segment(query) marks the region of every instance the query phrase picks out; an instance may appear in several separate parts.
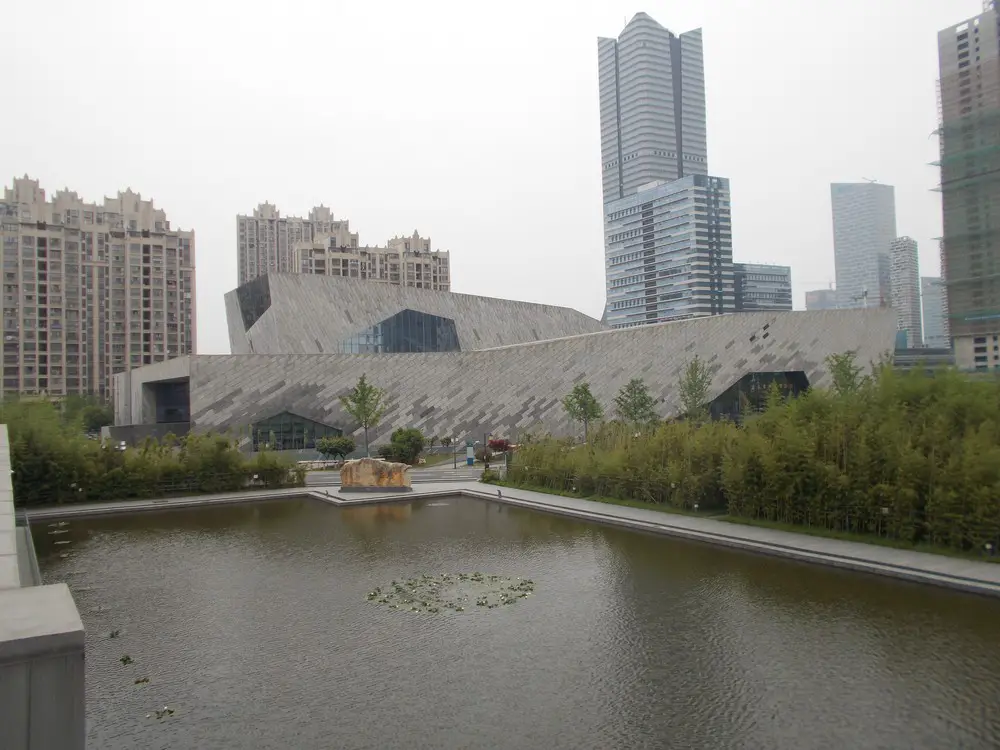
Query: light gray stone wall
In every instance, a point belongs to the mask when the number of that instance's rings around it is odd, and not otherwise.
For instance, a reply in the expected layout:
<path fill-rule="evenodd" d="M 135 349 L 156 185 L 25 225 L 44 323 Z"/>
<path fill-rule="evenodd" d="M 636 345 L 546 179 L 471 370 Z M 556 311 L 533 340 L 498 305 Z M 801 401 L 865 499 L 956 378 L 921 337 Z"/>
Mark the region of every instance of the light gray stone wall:
<path fill-rule="evenodd" d="M 601 331 L 601 322 L 569 308 L 398 286 L 371 281 L 304 274 L 268 274 L 271 306 L 246 332 L 244 328 L 236 289 L 226 294 L 226 308 L 232 353 L 283 354 L 306 353 L 336 353 L 341 342 L 406 309 L 410 309 L 454 320 L 462 352 Z"/>
<path fill-rule="evenodd" d="M 17 550 L 7 426 L 0 424 L 0 747 L 4 750 L 83 750 L 85 743 L 84 627 L 68 587 L 64 584 L 21 588 Z"/>
<path fill-rule="evenodd" d="M 433 354 L 337 355 L 304 354 L 200 356 L 190 357 L 191 424 L 195 430 L 234 430 L 284 411 L 349 431 L 356 429 L 338 401 L 363 374 L 389 394 L 390 405 L 374 443 L 384 442 L 394 427 L 417 427 L 427 434 L 476 437 L 488 432 L 515 438 L 525 430 L 542 430 L 558 434 L 576 434 L 579 428 L 567 419 L 560 401 L 577 383 L 587 382 L 610 417 L 616 392 L 632 377 L 641 377 L 658 400 L 660 417 L 674 416 L 681 406 L 677 386 L 687 364 L 696 354 L 714 370 L 709 397 L 714 398 L 748 372 L 803 370 L 812 386 L 826 386 L 830 382 L 824 359 L 830 354 L 853 350 L 862 365 L 875 361 L 893 349 L 896 313 L 887 309 L 804 312 L 770 312 L 735 314 L 468 352 Z M 158 378 L 167 363 L 132 371 L 133 386 Z"/>

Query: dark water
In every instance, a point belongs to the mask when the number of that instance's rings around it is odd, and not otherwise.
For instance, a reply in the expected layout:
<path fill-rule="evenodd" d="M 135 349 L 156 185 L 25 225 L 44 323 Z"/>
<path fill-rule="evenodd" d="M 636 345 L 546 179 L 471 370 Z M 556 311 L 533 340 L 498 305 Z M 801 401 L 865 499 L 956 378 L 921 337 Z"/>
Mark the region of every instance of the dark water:
<path fill-rule="evenodd" d="M 929 588 L 592 525 L 468 499 L 343 510 L 306 500 L 71 521 L 64 535 L 42 523 L 34 529 L 44 577 L 71 585 L 86 625 L 89 748 L 144 748 L 416 749 L 697 748 L 822 748 L 1000 748 L 1000 602 Z M 366 600 L 368 590 L 402 576 L 475 571 L 533 578 L 536 593 L 512 606 L 433 615 L 394 611 Z M 146 714 L 167 705 L 176 713 L 160 721 Z M 136 663 L 122 666 L 123 653 Z"/>

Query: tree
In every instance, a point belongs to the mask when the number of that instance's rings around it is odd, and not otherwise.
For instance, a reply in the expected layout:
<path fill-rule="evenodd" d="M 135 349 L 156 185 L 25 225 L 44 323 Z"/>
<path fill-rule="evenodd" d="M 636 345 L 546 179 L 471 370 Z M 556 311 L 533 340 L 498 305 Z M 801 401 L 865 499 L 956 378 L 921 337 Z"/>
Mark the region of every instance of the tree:
<path fill-rule="evenodd" d="M 584 442 L 588 439 L 589 424 L 593 421 L 598 420 L 603 416 L 603 409 L 591 392 L 588 384 L 584 382 L 576 385 L 570 393 L 562 401 L 565 410 L 572 420 L 583 424 L 584 430 Z"/>
<path fill-rule="evenodd" d="M 326 458 L 341 458 L 353 452 L 356 448 L 355 442 L 352 438 L 345 436 L 328 436 L 316 440 L 316 450 Z"/>
<path fill-rule="evenodd" d="M 655 400 L 650 394 L 647 387 L 642 379 L 634 378 L 624 385 L 614 400 L 616 415 L 624 422 L 635 425 L 644 425 L 656 422 L 659 418 L 655 410 Z"/>
<path fill-rule="evenodd" d="M 498 453 L 506 453 L 510 448 L 510 443 L 508 440 L 501 438 L 492 438 L 488 440 L 488 446 L 491 451 Z"/>
<path fill-rule="evenodd" d="M 81 413 L 84 429 L 89 432 L 99 432 L 102 427 L 114 424 L 114 415 L 113 408 L 109 405 L 92 404 L 83 408 Z"/>
<path fill-rule="evenodd" d="M 707 408 L 706 403 L 712 380 L 712 375 L 708 366 L 696 355 L 688 364 L 681 379 L 679 386 L 679 392 L 684 416 L 690 419 L 697 419 L 707 417 Z"/>
<path fill-rule="evenodd" d="M 832 382 L 832 388 L 834 392 L 841 396 L 855 393 L 860 389 L 867 379 L 861 375 L 863 368 L 855 363 L 855 352 L 848 351 L 838 354 L 831 354 L 825 360 Z"/>
<path fill-rule="evenodd" d="M 420 453 L 423 449 L 426 441 L 421 432 L 415 428 L 401 428 L 393 431 L 389 444 L 381 447 L 378 452 L 382 457 L 392 460 L 410 464 L 415 464 Z"/>
<path fill-rule="evenodd" d="M 431 450 L 440 442 L 437 435 L 434 435 L 428 439 L 428 446 Z"/>
<path fill-rule="evenodd" d="M 452 444 L 452 439 L 449 437 L 445 436 L 440 439 L 441 446 L 448 447 Z"/>
<path fill-rule="evenodd" d="M 377 427 L 387 408 L 385 391 L 367 382 L 366 376 L 362 375 L 355 387 L 346 395 L 339 398 L 345 411 L 363 427 L 365 440 L 365 453 L 370 456 L 369 430 Z"/>

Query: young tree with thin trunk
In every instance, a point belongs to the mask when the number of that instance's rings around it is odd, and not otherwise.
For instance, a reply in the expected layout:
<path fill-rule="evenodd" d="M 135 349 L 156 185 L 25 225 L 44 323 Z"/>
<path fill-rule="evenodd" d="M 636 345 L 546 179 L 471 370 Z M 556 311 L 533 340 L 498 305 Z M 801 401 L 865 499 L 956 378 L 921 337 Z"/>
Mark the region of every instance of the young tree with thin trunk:
<path fill-rule="evenodd" d="M 573 387 L 572 391 L 562 401 L 564 408 L 572 420 L 583 423 L 584 431 L 584 440 L 586 443 L 588 439 L 589 423 L 601 419 L 603 415 L 603 409 L 591 392 L 588 383 L 581 383 Z"/>
<path fill-rule="evenodd" d="M 679 385 L 679 392 L 684 416 L 689 419 L 703 419 L 707 417 L 708 413 L 707 401 L 712 379 L 712 374 L 708 366 L 697 355 L 688 363 Z"/>
<path fill-rule="evenodd" d="M 379 423 L 387 408 L 385 391 L 369 383 L 363 374 L 355 387 L 346 395 L 340 397 L 341 404 L 346 412 L 352 417 L 364 428 L 365 448 L 365 454 L 370 457 L 369 430 L 378 427 Z"/>
<path fill-rule="evenodd" d="M 615 412 L 618 418 L 629 425 L 644 426 L 656 422 L 659 418 L 655 410 L 656 401 L 650 393 L 643 380 L 638 378 L 633 378 L 621 389 L 615 399 Z"/>

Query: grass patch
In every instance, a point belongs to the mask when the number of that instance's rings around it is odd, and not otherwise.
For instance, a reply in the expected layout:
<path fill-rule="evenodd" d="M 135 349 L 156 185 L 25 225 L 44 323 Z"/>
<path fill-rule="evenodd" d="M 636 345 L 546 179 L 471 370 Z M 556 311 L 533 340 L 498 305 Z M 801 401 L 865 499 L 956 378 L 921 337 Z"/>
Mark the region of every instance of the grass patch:
<path fill-rule="evenodd" d="M 539 486 L 517 484 L 501 480 L 489 483 L 501 486 L 549 494 L 671 514 L 698 517 L 734 524 L 775 530 L 811 536 L 933 554 L 967 560 L 1000 564 L 1000 555 L 988 556 L 984 554 L 957 550 L 920 543 L 916 544 L 901 540 L 830 529 L 731 516 L 724 512 L 698 511 L 667 506 L 662 504 L 595 495 L 585 496 L 569 491 L 562 491 Z"/>
<path fill-rule="evenodd" d="M 433 454 L 424 456 L 425 463 L 419 465 L 412 468 L 419 469 L 446 464 L 452 465 L 456 458 L 451 454 Z M 464 465 L 465 459 L 464 454 L 459 457 L 460 465 Z"/>

